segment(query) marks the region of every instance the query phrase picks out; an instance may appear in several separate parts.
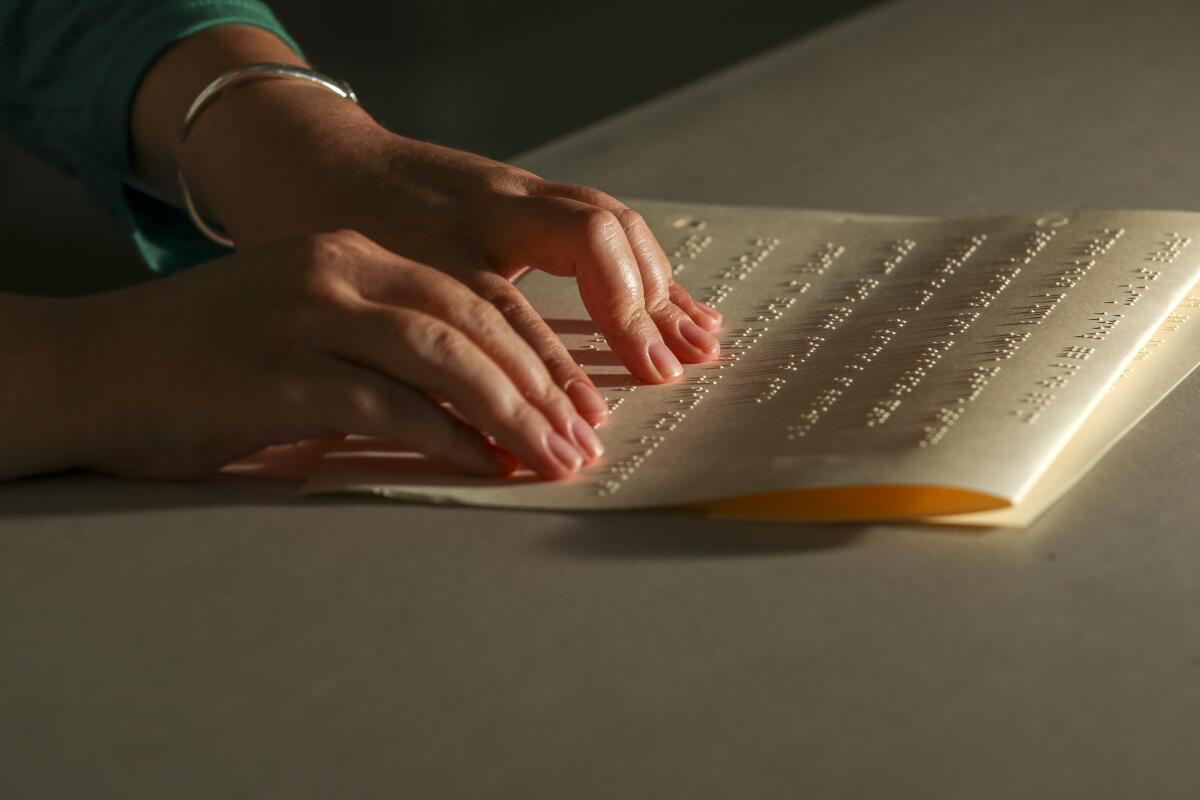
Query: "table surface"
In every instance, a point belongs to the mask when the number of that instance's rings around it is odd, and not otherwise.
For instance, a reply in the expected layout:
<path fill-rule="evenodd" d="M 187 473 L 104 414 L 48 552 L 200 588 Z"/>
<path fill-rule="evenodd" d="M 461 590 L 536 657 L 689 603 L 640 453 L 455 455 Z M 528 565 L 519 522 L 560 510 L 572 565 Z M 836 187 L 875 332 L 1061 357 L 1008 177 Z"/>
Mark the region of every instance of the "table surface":
<path fill-rule="evenodd" d="M 1190 796 L 1200 770 L 1189 755 L 1200 732 L 1200 544 L 1194 450 L 1200 378 L 1180 387 L 1031 530 L 975 532 L 880 526 L 803 527 L 707 520 L 674 512 L 583 515 L 420 507 L 356 498 L 294 500 L 289 483 L 224 478 L 201 484 L 149 484 L 72 474 L 0 485 L 0 794 L 13 797 L 750 797 L 784 796 L 1005 797 Z M 884 6 L 535 151 L 522 164 L 559 179 L 600 185 L 623 196 L 907 213 L 954 214 L 1088 207 L 1200 208 L 1195 85 L 1200 7 L 1190 1 L 1134 3 L 1091 0 L 916 0 Z"/>

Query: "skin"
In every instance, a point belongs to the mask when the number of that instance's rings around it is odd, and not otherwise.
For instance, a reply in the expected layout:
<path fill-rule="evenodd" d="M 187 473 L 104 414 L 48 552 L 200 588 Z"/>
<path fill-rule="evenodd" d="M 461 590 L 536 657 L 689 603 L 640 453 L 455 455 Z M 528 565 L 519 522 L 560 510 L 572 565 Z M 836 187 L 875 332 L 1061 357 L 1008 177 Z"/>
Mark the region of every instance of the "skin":
<path fill-rule="evenodd" d="M 166 478 L 199 477 L 260 447 L 334 433 L 382 436 L 477 474 L 506 474 L 522 463 L 546 478 L 563 479 L 603 454 L 593 429 L 608 413 L 600 393 L 511 281 L 532 268 L 575 279 L 587 311 L 631 372 L 648 383 L 670 382 L 682 373 L 681 363 L 715 360 L 720 316 L 672 282 L 669 260 L 637 212 L 594 188 L 558 183 L 483 157 L 406 138 L 384 129 L 362 109 L 317 87 L 290 80 L 262 80 L 230 88 L 206 108 L 181 146 L 177 126 L 193 97 L 219 73 L 242 64 L 268 61 L 302 64 L 278 38 L 256 28 L 224 25 L 193 36 L 168 51 L 147 73 L 134 99 L 131 120 L 132 167 L 139 180 L 167 199 L 178 199 L 176 173 L 181 170 L 204 214 L 223 226 L 238 246 L 235 254 L 142 287 L 73 300 L 0 297 L 0 370 L 30 378 L 0 391 L 1 479 L 76 465 L 121 475 Z"/>

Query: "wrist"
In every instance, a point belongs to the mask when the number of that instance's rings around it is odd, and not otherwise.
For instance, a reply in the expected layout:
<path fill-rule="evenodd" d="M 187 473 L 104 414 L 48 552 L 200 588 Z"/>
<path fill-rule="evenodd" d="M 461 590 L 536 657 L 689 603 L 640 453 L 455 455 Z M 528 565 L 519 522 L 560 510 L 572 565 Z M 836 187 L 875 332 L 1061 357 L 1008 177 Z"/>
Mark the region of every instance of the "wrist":
<path fill-rule="evenodd" d="M 134 95 L 130 120 L 131 157 L 133 172 L 138 179 L 167 198 L 178 199 L 176 176 L 181 154 L 179 130 L 186 111 L 199 93 L 213 80 L 228 70 L 249 64 L 267 62 L 306 66 L 287 44 L 270 32 L 253 26 L 235 24 L 212 27 L 184 39 L 165 52 L 151 67 L 141 81 Z"/>
<path fill-rule="evenodd" d="M 396 138 L 351 100 L 342 98 L 322 87 L 294 79 L 266 77 L 226 88 L 200 113 L 180 152 L 180 171 L 200 212 L 223 227 L 241 247 L 314 232 L 312 225 L 327 216 L 334 187 L 328 176 L 343 177 L 374 150 L 377 143 Z"/>

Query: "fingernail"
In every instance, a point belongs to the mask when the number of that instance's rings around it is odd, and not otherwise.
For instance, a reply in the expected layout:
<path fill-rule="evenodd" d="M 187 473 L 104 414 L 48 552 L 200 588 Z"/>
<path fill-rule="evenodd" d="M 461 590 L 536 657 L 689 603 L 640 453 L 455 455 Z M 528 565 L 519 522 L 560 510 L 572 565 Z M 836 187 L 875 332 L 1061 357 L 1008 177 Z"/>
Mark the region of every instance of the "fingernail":
<path fill-rule="evenodd" d="M 547 431 L 544 438 L 546 450 L 550 456 L 570 473 L 576 472 L 582 464 L 582 455 L 577 448 L 556 432 L 552 431 Z"/>
<path fill-rule="evenodd" d="M 723 319 L 723 315 L 714 308 L 702 302 L 696 301 L 696 306 L 704 313 L 718 322 Z"/>
<path fill-rule="evenodd" d="M 566 388 L 566 392 L 578 411 L 592 420 L 597 421 L 604 419 L 609 413 L 608 405 L 598 390 L 581 380 L 576 379 L 569 382 Z"/>
<path fill-rule="evenodd" d="M 665 380 L 671 380 L 681 375 L 683 371 L 682 365 L 664 342 L 656 342 L 648 347 L 648 356 L 661 377 Z"/>
<path fill-rule="evenodd" d="M 691 319 L 682 319 L 679 324 L 680 333 L 689 344 L 704 352 L 710 352 L 718 347 L 718 342 L 713 336 L 702 328 Z"/>
<path fill-rule="evenodd" d="M 602 443 L 592 427 L 582 417 L 574 417 L 570 424 L 570 430 L 577 443 L 589 457 L 592 461 L 603 456 L 604 448 Z"/>

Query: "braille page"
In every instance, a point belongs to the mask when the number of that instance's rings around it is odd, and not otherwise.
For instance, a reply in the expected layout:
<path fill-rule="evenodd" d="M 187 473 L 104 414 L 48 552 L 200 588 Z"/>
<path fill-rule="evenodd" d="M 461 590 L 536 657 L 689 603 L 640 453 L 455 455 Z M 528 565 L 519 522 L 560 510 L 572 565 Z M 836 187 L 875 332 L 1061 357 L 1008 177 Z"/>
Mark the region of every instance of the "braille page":
<path fill-rule="evenodd" d="M 1017 506 L 998 510 L 930 518 L 926 522 L 959 526 L 1024 527 L 1030 524 L 1081 479 L 1092 465 L 1163 398 L 1192 372 L 1200 361 L 1200 293 L 1193 293 L 1181 303 L 1134 358 L 1106 396 L 1088 418 L 1041 478 Z"/>
<path fill-rule="evenodd" d="M 364 491 L 417 500 L 529 508 L 601 509 L 700 504 L 717 512 L 817 519 L 911 518 L 1000 508 L 1022 501 L 1134 357 L 1196 282 L 1200 265 L 1191 241 L 1200 233 L 1200 215 L 1177 212 L 1096 212 L 961 219 L 932 219 L 636 201 L 667 250 L 679 282 L 725 315 L 720 362 L 688 367 L 684 380 L 671 386 L 637 386 L 587 319 L 572 282 L 536 273 L 521 281 L 521 287 L 593 376 L 614 410 L 599 432 L 608 450 L 606 458 L 568 482 L 545 482 L 526 474 L 503 480 L 463 477 L 382 445 L 351 439 L 322 458 L 304 491 Z"/>

